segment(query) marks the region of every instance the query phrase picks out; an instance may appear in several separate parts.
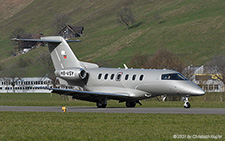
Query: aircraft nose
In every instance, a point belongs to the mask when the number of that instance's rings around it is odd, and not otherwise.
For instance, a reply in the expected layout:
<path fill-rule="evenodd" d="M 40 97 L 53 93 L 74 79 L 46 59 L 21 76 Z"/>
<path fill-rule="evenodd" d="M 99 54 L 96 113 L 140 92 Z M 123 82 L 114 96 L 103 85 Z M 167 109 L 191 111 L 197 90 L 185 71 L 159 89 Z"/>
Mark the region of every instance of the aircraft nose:
<path fill-rule="evenodd" d="M 200 95 L 204 95 L 205 93 L 205 91 L 200 88 L 197 88 L 194 92 L 195 94 Z"/>

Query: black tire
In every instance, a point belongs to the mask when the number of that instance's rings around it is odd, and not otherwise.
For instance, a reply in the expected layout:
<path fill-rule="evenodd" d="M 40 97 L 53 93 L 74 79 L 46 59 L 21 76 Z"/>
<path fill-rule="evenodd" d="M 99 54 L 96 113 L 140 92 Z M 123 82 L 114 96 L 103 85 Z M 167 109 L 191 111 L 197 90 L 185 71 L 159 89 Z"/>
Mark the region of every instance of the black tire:
<path fill-rule="evenodd" d="M 184 104 L 184 108 L 190 108 L 191 106 L 189 102 L 187 102 Z"/>
<path fill-rule="evenodd" d="M 131 108 L 132 108 L 136 106 L 136 102 L 126 102 L 126 107 Z"/>
<path fill-rule="evenodd" d="M 96 104 L 97 108 L 106 108 L 107 104 L 98 103 L 98 101 Z"/>

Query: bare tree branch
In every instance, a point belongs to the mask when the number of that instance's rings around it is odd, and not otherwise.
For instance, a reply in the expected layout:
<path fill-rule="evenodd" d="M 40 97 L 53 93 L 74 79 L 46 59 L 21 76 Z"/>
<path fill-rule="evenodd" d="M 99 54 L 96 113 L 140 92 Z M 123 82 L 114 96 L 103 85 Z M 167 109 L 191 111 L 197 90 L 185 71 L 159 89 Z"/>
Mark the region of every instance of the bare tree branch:
<path fill-rule="evenodd" d="M 67 14 L 63 13 L 59 14 L 56 14 L 53 18 L 52 22 L 52 26 L 53 26 L 56 33 L 57 33 L 71 21 L 71 17 Z"/>
<path fill-rule="evenodd" d="M 117 14 L 119 17 L 119 21 L 121 21 L 121 23 L 125 24 L 127 28 L 127 31 L 129 29 L 129 25 L 134 24 L 135 23 L 135 19 L 133 13 L 131 9 L 127 7 L 125 7 L 121 9 Z"/>
<path fill-rule="evenodd" d="M 182 63 L 178 57 L 174 54 L 166 49 L 162 48 L 160 48 L 151 58 L 147 63 L 146 61 L 145 68 L 165 69 L 170 69 L 175 70 L 179 72 L 182 72 L 183 68 Z"/>

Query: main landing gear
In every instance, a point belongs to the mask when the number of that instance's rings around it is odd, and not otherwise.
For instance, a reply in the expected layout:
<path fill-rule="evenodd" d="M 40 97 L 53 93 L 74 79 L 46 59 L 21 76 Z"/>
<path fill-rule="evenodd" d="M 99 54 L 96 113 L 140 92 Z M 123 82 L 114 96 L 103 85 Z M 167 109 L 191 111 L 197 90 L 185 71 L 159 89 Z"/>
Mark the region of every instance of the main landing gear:
<path fill-rule="evenodd" d="M 139 100 L 135 102 L 133 101 L 126 101 L 126 107 L 131 108 L 135 107 L 137 102 L 138 104 L 142 105 Z"/>
<path fill-rule="evenodd" d="M 190 106 L 191 106 L 189 101 L 188 100 L 188 96 L 184 97 L 183 98 L 184 104 L 184 108 L 190 108 Z"/>
<path fill-rule="evenodd" d="M 107 104 L 107 100 L 106 99 L 102 99 L 104 100 L 101 100 L 97 102 L 96 101 L 96 106 L 99 108 L 106 108 Z"/>
<path fill-rule="evenodd" d="M 103 100 L 100 100 L 97 102 L 96 103 L 97 108 L 106 108 L 107 104 L 107 100 L 105 99 L 101 99 Z M 126 107 L 130 108 L 135 107 L 137 103 L 141 105 L 142 105 L 139 100 L 135 101 L 126 101 Z"/>

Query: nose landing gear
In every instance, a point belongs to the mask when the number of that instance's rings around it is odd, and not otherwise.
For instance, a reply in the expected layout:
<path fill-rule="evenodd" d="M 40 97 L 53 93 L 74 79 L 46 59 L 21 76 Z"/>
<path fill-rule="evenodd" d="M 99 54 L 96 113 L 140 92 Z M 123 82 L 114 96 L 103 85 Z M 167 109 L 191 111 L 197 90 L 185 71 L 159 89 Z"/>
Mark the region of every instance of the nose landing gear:
<path fill-rule="evenodd" d="M 167 96 L 165 95 L 164 94 L 162 101 L 165 102 L 167 100 Z"/>
<path fill-rule="evenodd" d="M 184 104 L 184 108 L 190 108 L 191 104 L 190 106 L 190 102 L 185 102 Z"/>
<path fill-rule="evenodd" d="M 188 96 L 184 97 L 183 98 L 184 104 L 184 108 L 190 108 L 190 106 L 191 106 L 189 101 L 188 100 Z"/>

